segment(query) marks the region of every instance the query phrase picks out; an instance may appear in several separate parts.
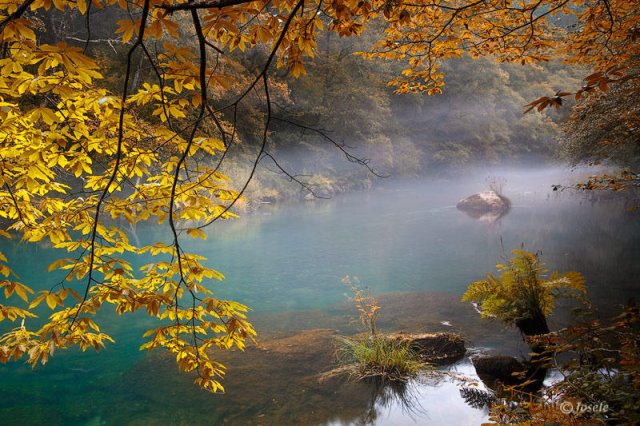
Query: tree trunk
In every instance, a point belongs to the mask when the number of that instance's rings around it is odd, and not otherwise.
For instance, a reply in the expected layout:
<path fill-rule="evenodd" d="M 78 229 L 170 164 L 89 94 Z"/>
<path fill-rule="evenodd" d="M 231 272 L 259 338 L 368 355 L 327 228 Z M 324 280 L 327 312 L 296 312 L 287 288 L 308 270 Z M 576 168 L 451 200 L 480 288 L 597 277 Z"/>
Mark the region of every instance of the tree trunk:
<path fill-rule="evenodd" d="M 532 353 L 530 360 L 526 363 L 527 367 L 526 379 L 531 382 L 523 388 L 524 391 L 533 393 L 538 391 L 541 387 L 546 376 L 547 370 L 545 364 L 547 360 L 545 352 L 547 348 L 544 344 L 528 342 Z M 546 334 L 550 332 L 545 315 L 538 309 L 531 317 L 522 319 L 516 322 L 516 325 L 523 335 L 527 337 L 531 337 Z"/>
<path fill-rule="evenodd" d="M 516 325 L 523 335 L 528 336 L 535 336 L 543 334 L 548 334 L 550 331 L 547 323 L 546 318 L 541 312 L 537 312 L 530 318 L 526 318 L 516 321 L 515 325 Z"/>

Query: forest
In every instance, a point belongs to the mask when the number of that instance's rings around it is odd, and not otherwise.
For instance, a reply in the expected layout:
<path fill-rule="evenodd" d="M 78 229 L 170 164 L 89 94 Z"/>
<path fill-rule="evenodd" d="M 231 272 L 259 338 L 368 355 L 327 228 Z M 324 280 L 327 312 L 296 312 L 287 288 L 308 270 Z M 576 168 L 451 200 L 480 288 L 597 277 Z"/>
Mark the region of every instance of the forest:
<path fill-rule="evenodd" d="M 472 1 L 468 0 L 7 0 L 0 5 L 0 323 L 1 415 L 6 424 L 560 424 L 634 424 L 640 420 L 640 311 L 634 299 L 638 286 L 640 129 L 640 17 L 635 3 L 627 0 Z"/>

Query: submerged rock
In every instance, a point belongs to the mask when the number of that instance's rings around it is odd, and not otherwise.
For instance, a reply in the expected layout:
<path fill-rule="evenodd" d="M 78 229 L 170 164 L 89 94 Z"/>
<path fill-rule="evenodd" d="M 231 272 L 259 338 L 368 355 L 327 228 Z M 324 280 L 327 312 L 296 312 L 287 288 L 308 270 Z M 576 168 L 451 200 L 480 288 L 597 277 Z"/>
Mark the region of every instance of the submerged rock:
<path fill-rule="evenodd" d="M 472 195 L 458 202 L 456 206 L 459 210 L 463 211 L 473 217 L 477 219 L 492 218 L 490 219 L 495 220 L 508 212 L 510 208 L 510 203 L 509 199 L 493 191 L 487 191 Z"/>
<path fill-rule="evenodd" d="M 389 335 L 388 338 L 397 341 L 409 343 L 411 349 L 413 350 L 426 362 L 439 365 L 452 363 L 462 358 L 466 352 L 464 340 L 458 335 L 454 333 L 423 333 L 419 334 L 397 333 L 398 334 Z"/>

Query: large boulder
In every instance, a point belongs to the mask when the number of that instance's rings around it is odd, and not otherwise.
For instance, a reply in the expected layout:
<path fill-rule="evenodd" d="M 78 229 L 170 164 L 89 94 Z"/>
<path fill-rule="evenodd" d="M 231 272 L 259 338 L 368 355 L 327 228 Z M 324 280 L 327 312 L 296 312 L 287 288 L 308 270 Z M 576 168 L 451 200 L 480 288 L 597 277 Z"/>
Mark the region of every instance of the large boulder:
<path fill-rule="evenodd" d="M 510 201 L 505 197 L 492 190 L 475 194 L 461 200 L 457 203 L 456 207 L 461 210 L 467 212 L 471 212 L 479 214 L 492 213 L 504 213 L 510 209 Z"/>
<path fill-rule="evenodd" d="M 387 338 L 397 341 L 409 344 L 410 348 L 418 354 L 423 361 L 439 365 L 452 363 L 459 360 L 465 355 L 466 351 L 464 340 L 458 335 L 454 333 L 422 333 L 418 334 L 402 333 L 390 335 Z"/>

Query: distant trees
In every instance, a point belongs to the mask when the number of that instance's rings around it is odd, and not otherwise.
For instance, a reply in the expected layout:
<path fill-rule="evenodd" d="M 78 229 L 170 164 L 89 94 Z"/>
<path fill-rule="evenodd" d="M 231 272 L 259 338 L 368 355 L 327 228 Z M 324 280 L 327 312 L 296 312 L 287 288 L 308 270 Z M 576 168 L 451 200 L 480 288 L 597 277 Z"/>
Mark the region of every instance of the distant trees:
<path fill-rule="evenodd" d="M 622 169 L 618 172 L 593 177 L 578 186 L 583 189 L 590 190 L 598 189 L 619 191 L 640 189 L 640 178 L 638 174 L 640 165 L 640 79 L 630 78 L 618 83 L 607 92 L 592 95 L 578 104 L 573 110 L 571 116 L 563 125 L 563 147 L 568 158 L 574 164 L 585 163 L 595 165 L 606 163 L 617 165 Z"/>
<path fill-rule="evenodd" d="M 224 369 L 212 356 L 212 348 L 242 347 L 256 333 L 245 317 L 246 306 L 214 297 L 209 282 L 224 276 L 203 264 L 203 257 L 184 251 L 183 237 L 206 238 L 203 228 L 218 220 L 232 217 L 231 208 L 243 194 L 259 162 L 267 157 L 294 181 L 298 178 L 279 166 L 269 142 L 279 115 L 277 97 L 287 95 L 273 78 L 273 68 L 286 69 L 294 78 L 306 74 L 305 62 L 316 55 L 318 35 L 326 29 L 342 36 L 357 36 L 376 19 L 384 21 L 385 35 L 365 57 L 405 61 L 407 67 L 390 83 L 400 92 L 441 93 L 443 82 L 441 61 L 468 53 L 474 57 L 490 55 L 501 61 L 527 63 L 560 58 L 599 70 L 580 93 L 605 90 L 617 80 L 633 80 L 638 52 L 638 11 L 634 1 L 619 0 L 510 2 L 496 1 L 266 0 L 220 0 L 187 2 L 180 0 L 10 0 L 0 3 L 0 212 L 2 237 L 50 244 L 68 256 L 53 263 L 49 270 L 63 270 L 67 280 L 37 294 L 10 271 L 10 260 L 0 255 L 5 304 L 0 305 L 0 319 L 11 322 L 0 337 L 0 362 L 24 358 L 33 365 L 46 362 L 57 350 L 72 347 L 100 349 L 111 337 L 101 332 L 94 315 L 106 305 L 112 305 L 119 314 L 143 310 L 158 320 L 158 327 L 147 331 L 145 349 L 166 349 L 174 355 L 181 370 L 196 372 L 196 382 L 205 389 L 218 391 Z M 257 139 L 257 148 L 248 177 L 234 192 L 220 169 L 236 145 L 240 128 Z M 125 226 L 148 220 L 169 223 L 169 239 L 138 247 L 130 241 Z M 105 75 L 104 53 L 94 48 L 96 13 L 100 18 L 102 44 L 123 53 L 118 71 Z M 150 252 L 154 259 L 140 271 L 133 271 L 129 257 Z M 253 73 L 239 75 L 240 61 L 230 57 L 230 51 L 251 60 Z M 368 167 L 368 162 L 350 154 L 340 142 L 329 139 L 349 160 Z M 563 93 L 534 102 L 535 107 L 560 104 Z M 43 303 L 52 311 L 47 320 L 37 322 L 33 319 Z M 573 18 L 570 27 L 560 28 L 550 18 Z M 460 147 L 450 146 L 441 155 L 463 155 Z M 389 149 L 389 141 L 381 137 L 377 148 Z M 254 114 L 242 114 L 250 99 Z M 352 100 L 355 109 L 363 99 L 360 95 Z"/>

